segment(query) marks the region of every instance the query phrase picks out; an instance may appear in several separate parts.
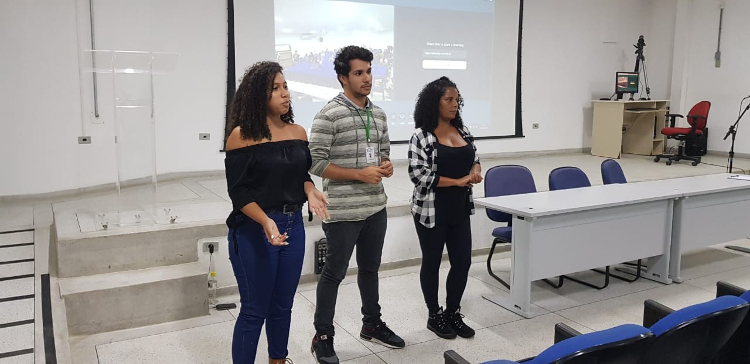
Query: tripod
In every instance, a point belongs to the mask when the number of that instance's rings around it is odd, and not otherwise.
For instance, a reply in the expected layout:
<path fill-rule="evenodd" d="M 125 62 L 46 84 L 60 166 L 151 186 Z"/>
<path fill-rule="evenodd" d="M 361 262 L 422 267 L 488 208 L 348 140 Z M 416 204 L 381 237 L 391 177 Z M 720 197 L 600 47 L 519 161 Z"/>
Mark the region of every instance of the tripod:
<path fill-rule="evenodd" d="M 640 35 L 637 44 L 633 45 L 636 49 L 635 53 L 636 55 L 636 62 L 634 70 L 634 73 L 639 74 L 639 79 L 642 68 L 643 82 L 645 86 L 646 94 L 646 100 L 651 100 L 650 95 L 650 87 L 648 81 L 646 62 L 645 57 L 643 53 L 644 48 L 646 45 L 643 35 Z M 631 100 L 633 100 L 632 95 L 631 96 Z"/>
<path fill-rule="evenodd" d="M 729 153 L 729 157 L 728 172 L 732 174 L 733 168 L 734 152 L 735 140 L 739 122 L 750 107 L 750 103 L 749 103 L 741 113 L 735 123 L 730 126 L 728 131 L 723 140 L 726 140 L 731 134 L 731 144 Z M 732 250 L 738 251 L 750 254 L 750 249 L 744 247 L 728 245 L 727 244 L 726 248 Z M 748 98 L 750 98 L 750 95 L 742 100 L 740 106 L 740 110 L 742 107 L 742 103 Z"/>

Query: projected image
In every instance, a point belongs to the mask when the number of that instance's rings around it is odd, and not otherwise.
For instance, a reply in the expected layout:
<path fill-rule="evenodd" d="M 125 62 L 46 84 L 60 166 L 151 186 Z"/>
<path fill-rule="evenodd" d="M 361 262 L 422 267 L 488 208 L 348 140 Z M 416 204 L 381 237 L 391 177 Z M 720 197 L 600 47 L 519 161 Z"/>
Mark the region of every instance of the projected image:
<path fill-rule="evenodd" d="M 275 59 L 281 64 L 292 95 L 296 122 L 306 128 L 310 127 L 315 116 L 323 105 L 342 91 L 334 70 L 333 61 L 337 52 L 345 46 L 354 45 L 370 49 L 375 56 L 372 63 L 373 83 L 370 99 L 387 113 L 391 141 L 404 141 L 409 139 L 414 129 L 413 115 L 415 98 L 424 85 L 442 76 L 447 76 L 457 84 L 465 102 L 461 117 L 476 136 L 513 134 L 514 130 L 516 50 L 517 18 L 517 0 L 267 0 L 259 0 L 273 3 L 274 31 L 262 34 L 250 24 L 237 23 L 238 33 L 250 37 L 274 36 Z M 497 45 L 493 42 L 496 34 L 508 41 Z M 500 30 L 496 30 L 495 16 L 500 16 Z M 239 37 L 235 43 L 243 44 Z"/>
<path fill-rule="evenodd" d="M 372 51 L 374 56 L 372 63 L 373 86 L 370 98 L 375 101 L 392 101 L 393 86 L 394 50 L 394 6 L 342 1 L 314 0 L 275 0 L 275 37 L 277 61 L 284 67 L 287 81 L 294 100 L 302 102 L 328 101 L 342 91 L 334 70 L 333 61 L 337 52 L 342 48 L 349 45 L 359 45 Z"/>

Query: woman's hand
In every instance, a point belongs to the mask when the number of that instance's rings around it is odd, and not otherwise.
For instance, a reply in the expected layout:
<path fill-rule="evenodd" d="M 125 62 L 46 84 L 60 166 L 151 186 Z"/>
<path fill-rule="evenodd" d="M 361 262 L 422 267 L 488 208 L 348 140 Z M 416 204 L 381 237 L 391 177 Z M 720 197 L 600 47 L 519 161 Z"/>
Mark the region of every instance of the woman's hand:
<path fill-rule="evenodd" d="M 459 187 L 462 187 L 473 188 L 472 175 L 470 174 L 458 179 L 455 180 L 455 185 Z"/>
<path fill-rule="evenodd" d="M 271 245 L 280 246 L 284 246 L 290 244 L 286 241 L 288 236 L 285 232 L 283 235 L 279 233 L 278 228 L 275 221 L 269 217 L 263 225 L 264 230 L 267 238 Z"/>
<path fill-rule="evenodd" d="M 481 174 L 481 165 L 477 163 L 476 165 L 475 163 L 471 169 L 469 176 L 471 177 L 471 183 L 475 184 L 477 183 L 481 183 L 483 179 L 482 175 Z"/>
<path fill-rule="evenodd" d="M 327 197 L 323 193 L 315 188 L 310 190 L 307 196 L 308 198 L 308 205 L 311 211 L 315 214 L 319 216 L 323 220 L 327 220 L 331 218 L 327 209 L 328 202 Z"/>

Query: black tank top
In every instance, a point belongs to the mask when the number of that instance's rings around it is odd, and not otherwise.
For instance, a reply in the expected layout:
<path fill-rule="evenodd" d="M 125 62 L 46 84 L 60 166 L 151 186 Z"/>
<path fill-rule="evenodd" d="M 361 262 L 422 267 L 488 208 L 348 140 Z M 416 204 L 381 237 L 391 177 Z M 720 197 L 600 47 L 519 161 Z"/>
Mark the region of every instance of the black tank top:
<path fill-rule="evenodd" d="M 436 223 L 452 225 L 462 222 L 471 212 L 469 201 L 469 189 L 465 187 L 450 186 L 452 187 L 439 187 L 435 189 L 435 201 Z M 446 177 L 456 179 L 462 178 L 469 174 L 474 163 L 475 153 L 471 144 L 460 147 L 451 147 L 436 143 L 437 147 L 437 174 L 442 177 Z"/>

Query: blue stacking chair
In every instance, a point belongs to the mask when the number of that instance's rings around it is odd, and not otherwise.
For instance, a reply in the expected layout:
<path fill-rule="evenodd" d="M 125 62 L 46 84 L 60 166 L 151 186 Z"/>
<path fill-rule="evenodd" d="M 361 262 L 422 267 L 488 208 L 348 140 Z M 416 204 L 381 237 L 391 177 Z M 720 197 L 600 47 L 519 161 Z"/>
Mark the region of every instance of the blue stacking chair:
<path fill-rule="evenodd" d="M 569 167 L 560 167 L 555 169 L 550 172 L 548 180 L 549 184 L 549 188 L 551 191 L 558 190 L 572 189 L 577 188 L 590 187 L 591 183 L 585 173 L 580 169 L 576 167 Z"/>
<path fill-rule="evenodd" d="M 601 165 L 601 172 L 604 185 L 613 184 L 622 184 L 627 183 L 626 178 L 622 169 L 618 162 L 613 159 L 608 159 L 603 161 Z"/>
<path fill-rule="evenodd" d="M 713 361 L 714 364 L 750 364 L 750 311 L 741 324 L 732 336 L 721 349 Z M 723 281 L 718 281 L 716 297 L 727 296 L 737 296 L 749 302 L 750 302 L 750 291 Z"/>
<path fill-rule="evenodd" d="M 559 342 L 550 347 L 535 357 L 522 360 L 517 362 L 508 360 L 492 360 L 483 364 L 514 364 L 518 363 L 537 364 L 580 364 L 599 363 L 622 364 L 636 364 L 643 353 L 649 346 L 654 337 L 650 331 L 642 326 L 631 324 L 626 324 L 609 329 L 575 336 Z M 444 353 L 445 364 L 468 364 L 468 362 L 454 351 L 450 350 Z"/>
<path fill-rule="evenodd" d="M 516 165 L 501 165 L 490 168 L 486 173 L 484 181 L 485 197 L 491 197 L 520 194 L 533 193 L 537 192 L 533 176 L 527 167 Z M 492 232 L 494 239 L 487 260 L 487 269 L 489 274 L 495 279 L 507 288 L 511 288 L 509 284 L 499 277 L 492 271 L 491 262 L 492 257 L 497 244 L 510 244 L 512 241 L 512 215 L 502 212 L 489 209 L 485 209 L 489 219 L 496 222 L 507 223 L 507 226 L 496 227 Z"/>
<path fill-rule="evenodd" d="M 614 184 L 624 184 L 628 182 L 619 163 L 613 159 L 607 159 L 601 163 L 601 173 L 603 182 L 605 185 Z M 640 278 L 642 269 L 646 267 L 642 264 L 642 260 L 640 258 L 635 264 L 627 262 L 624 264 L 635 266 L 636 272 L 635 277 L 631 279 L 611 274 L 614 277 L 629 282 L 634 282 Z M 623 271 L 624 273 L 633 274 L 627 271 Z M 615 269 L 621 271 L 620 269 Z"/>
<path fill-rule="evenodd" d="M 645 300 L 644 308 L 643 326 L 647 327 L 654 333 L 655 337 L 653 344 L 644 354 L 641 363 L 678 364 L 687 364 L 710 363 L 736 331 L 747 315 L 750 305 L 747 301 L 739 297 L 731 296 L 722 296 L 707 302 L 694 305 L 675 311 L 652 300 Z"/>
<path fill-rule="evenodd" d="M 580 169 L 576 167 L 560 167 L 551 171 L 548 178 L 549 188 L 552 191 L 579 188 L 590 187 L 591 185 L 590 181 L 584 172 Z M 610 269 L 608 265 L 603 272 L 599 270 L 593 270 L 606 276 L 604 283 L 600 286 L 564 275 L 559 277 L 558 289 L 562 284 L 565 278 L 577 283 L 600 290 L 605 288 L 609 285 Z"/>

